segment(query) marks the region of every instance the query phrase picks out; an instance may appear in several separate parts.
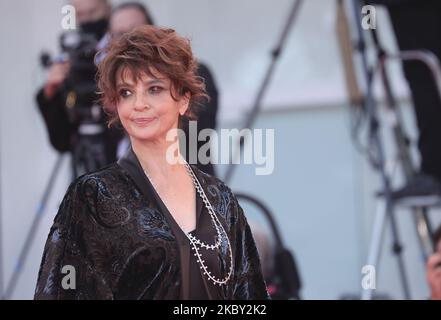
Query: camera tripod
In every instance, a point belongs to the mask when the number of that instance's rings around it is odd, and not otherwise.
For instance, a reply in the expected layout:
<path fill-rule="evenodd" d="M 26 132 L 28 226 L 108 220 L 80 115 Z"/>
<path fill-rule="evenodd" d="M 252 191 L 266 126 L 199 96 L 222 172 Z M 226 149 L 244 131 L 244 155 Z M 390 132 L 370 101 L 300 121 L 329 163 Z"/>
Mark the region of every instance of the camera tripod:
<path fill-rule="evenodd" d="M 344 6 L 343 0 L 337 0 L 339 19 L 345 20 L 341 32 L 346 38 L 341 41 L 349 94 L 353 103 L 360 106 L 369 122 L 369 144 L 368 157 L 374 169 L 379 172 L 383 186 L 384 194 L 384 208 L 380 209 L 375 218 L 372 241 L 369 251 L 368 264 L 378 266 L 378 255 L 385 223 L 387 217 L 390 223 L 393 241 L 393 251 L 396 256 L 398 265 L 400 278 L 405 298 L 409 300 L 410 294 L 402 252 L 402 247 L 394 212 L 395 203 L 392 199 L 391 181 L 390 174 L 386 169 L 386 161 L 383 144 L 379 131 L 380 125 L 379 121 L 377 103 L 374 98 L 373 89 L 373 84 L 376 72 L 380 72 L 383 87 L 386 94 L 387 105 L 396 117 L 393 126 L 394 139 L 398 149 L 398 154 L 407 182 L 413 177 L 416 170 L 410 155 L 409 142 L 403 126 L 397 102 L 393 94 L 388 74 L 386 68 L 386 62 L 395 59 L 403 61 L 416 60 L 423 62 L 431 71 L 441 94 L 441 70 L 435 56 L 429 52 L 423 51 L 408 51 L 393 55 L 387 53 L 382 47 L 377 36 L 375 29 L 370 30 L 377 56 L 377 65 L 369 66 L 366 50 L 365 36 L 361 27 L 361 0 L 351 0 L 353 10 L 349 12 L 355 22 L 358 39 L 356 47 L 361 56 L 362 72 L 366 92 L 362 94 L 358 88 L 356 70 L 352 57 L 354 48 L 349 48 L 351 44 L 351 31 Z M 277 60 L 280 55 L 289 30 L 299 10 L 301 0 L 294 2 L 293 8 L 277 45 L 271 53 L 272 59 L 258 92 L 251 110 L 242 128 L 251 128 L 261 108 L 261 104 L 275 67 Z M 427 213 L 429 205 L 412 206 L 414 220 L 420 247 L 424 261 L 432 251 L 433 253 L 432 233 Z M 227 182 L 231 179 L 235 166 L 230 165 L 223 180 Z M 239 157 L 246 138 L 239 139 L 238 147 L 234 156 Z M 372 290 L 363 290 L 362 298 L 367 299 L 372 298 Z M 430 207 L 437 204 L 433 203 Z"/>
<path fill-rule="evenodd" d="M 374 31 L 373 38 L 378 50 L 379 63 L 378 67 L 386 94 L 388 108 L 394 112 L 395 116 L 393 123 L 393 132 L 395 141 L 398 148 L 398 158 L 404 173 L 406 183 L 417 173 L 411 157 L 409 140 L 404 131 L 398 108 L 398 104 L 392 93 L 390 82 L 386 70 L 386 62 L 393 60 L 408 61 L 413 60 L 422 62 L 429 68 L 437 84 L 438 89 L 441 97 L 441 69 L 437 58 L 432 53 L 424 51 L 404 51 L 394 55 L 386 53 L 382 48 Z M 386 186 L 385 180 L 385 207 L 379 206 L 376 213 L 372 232 L 372 236 L 369 251 L 367 264 L 372 265 L 378 268 L 378 264 L 385 225 L 387 218 L 390 220 L 394 239 L 393 250 L 399 260 L 400 275 L 405 299 L 411 299 L 408 281 L 405 275 L 404 262 L 401 256 L 402 248 L 397 233 L 397 228 L 394 215 L 394 208 L 400 206 L 406 207 L 407 206 L 391 198 L 390 182 L 394 172 L 387 172 L 383 169 L 383 179 L 388 181 Z M 418 204 L 417 202 L 409 206 L 412 212 L 422 256 L 422 260 L 424 264 L 429 256 L 433 251 L 434 246 L 433 241 L 433 234 L 428 215 L 428 209 L 441 205 L 441 198 L 435 199 L 430 203 L 422 201 Z M 373 295 L 373 289 L 367 289 L 362 292 L 362 299 L 371 299 Z"/>
<path fill-rule="evenodd" d="M 430 52 L 421 50 L 403 51 L 396 54 L 389 54 L 381 45 L 375 28 L 369 30 L 376 55 L 376 61 L 369 67 L 366 51 L 365 33 L 361 30 L 360 22 L 362 19 L 360 1 L 354 0 L 353 6 L 355 21 L 358 38 L 357 48 L 361 56 L 367 93 L 359 101 L 366 113 L 369 124 L 369 159 L 372 165 L 380 174 L 383 185 L 383 203 L 377 207 L 377 211 L 375 215 L 367 264 L 378 269 L 379 256 L 386 222 L 389 221 L 391 229 L 393 242 L 393 252 L 397 259 L 400 278 L 404 296 L 407 300 L 411 298 L 402 252 L 402 247 L 400 239 L 394 209 L 400 204 L 392 198 L 391 179 L 395 170 L 387 170 L 385 154 L 379 132 L 379 125 L 378 108 L 373 93 L 373 85 L 376 74 L 380 73 L 381 81 L 385 94 L 387 107 L 393 116 L 392 126 L 393 136 L 397 149 L 397 154 L 394 167 L 399 162 L 403 170 L 404 175 L 407 182 L 415 175 L 416 171 L 410 152 L 410 141 L 405 132 L 402 119 L 397 101 L 392 91 L 390 80 L 386 69 L 387 63 L 392 60 L 407 61 L 420 61 L 428 67 L 432 74 L 438 90 L 441 97 L 441 70 L 438 59 Z M 433 250 L 432 232 L 428 215 L 428 209 L 441 204 L 441 198 L 431 203 L 415 204 L 411 206 L 418 239 L 424 263 Z M 373 299 L 373 288 L 365 288 L 361 294 L 362 299 Z M 342 0 L 339 0 L 340 18 L 345 19 Z M 348 77 L 351 71 L 346 70 L 348 79 L 356 79 L 355 75 Z M 356 92 L 353 97 L 361 96 Z M 346 63 L 345 67 L 350 66 L 351 63 Z M 340 31 L 344 34 L 344 27 Z M 346 62 L 351 58 L 346 57 Z"/>
<path fill-rule="evenodd" d="M 106 164 L 106 158 L 102 140 L 100 134 L 102 134 L 97 126 L 87 125 L 80 129 L 81 137 L 72 153 L 72 175 L 74 179 L 81 175 L 98 169 Z M 34 239 L 47 205 L 51 193 L 65 156 L 63 154 L 59 154 L 50 175 L 33 219 L 32 223 L 21 250 L 10 279 L 0 299 L 10 299 L 15 289 Z"/>

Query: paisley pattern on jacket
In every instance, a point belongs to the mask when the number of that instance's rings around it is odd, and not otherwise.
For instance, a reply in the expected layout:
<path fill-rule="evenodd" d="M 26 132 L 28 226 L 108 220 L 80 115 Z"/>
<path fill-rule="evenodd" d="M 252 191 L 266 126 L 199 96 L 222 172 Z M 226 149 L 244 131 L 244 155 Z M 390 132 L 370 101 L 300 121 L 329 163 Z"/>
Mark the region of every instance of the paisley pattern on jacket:
<path fill-rule="evenodd" d="M 154 197 L 142 191 L 129 173 L 117 162 L 96 172 L 84 175 L 73 182 L 68 189 L 50 230 L 44 251 L 35 292 L 35 299 L 180 299 L 183 288 L 182 265 L 184 258 L 176 236 Z M 203 172 L 192 166 L 217 216 L 227 233 L 233 250 L 233 274 L 228 283 L 211 292 L 212 299 L 269 299 L 263 278 L 257 249 L 244 213 L 230 189 L 218 179 Z M 218 268 L 223 275 L 228 271 L 230 260 L 227 247 L 227 241 L 223 240 L 221 247 L 216 252 L 219 259 Z M 72 266 L 75 271 L 75 288 L 63 288 L 67 274 L 63 266 Z M 206 214 L 206 208 L 202 206 Z"/>

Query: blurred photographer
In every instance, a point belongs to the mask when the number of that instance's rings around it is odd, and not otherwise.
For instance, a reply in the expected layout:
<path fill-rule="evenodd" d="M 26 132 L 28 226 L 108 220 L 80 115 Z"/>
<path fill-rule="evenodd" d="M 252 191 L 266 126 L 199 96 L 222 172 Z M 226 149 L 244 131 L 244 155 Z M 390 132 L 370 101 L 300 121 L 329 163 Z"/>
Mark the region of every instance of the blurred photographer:
<path fill-rule="evenodd" d="M 430 285 L 431 294 L 430 298 L 433 300 L 441 300 L 441 224 L 435 233 L 434 237 L 435 249 L 435 253 L 428 259 L 426 271 L 428 284 Z"/>
<path fill-rule="evenodd" d="M 46 125 L 51 144 L 59 152 L 71 152 L 73 157 L 73 177 L 78 176 L 86 172 L 96 170 L 116 160 L 116 149 L 122 134 L 115 129 L 111 130 L 107 128 L 105 115 L 97 104 L 97 90 L 95 80 L 96 68 L 94 60 L 98 42 L 107 31 L 111 9 L 107 0 L 72 0 L 71 3 L 75 9 L 77 29 L 62 34 L 60 38 L 60 45 L 63 54 L 46 62 L 48 69 L 47 81 L 39 91 L 36 98 L 38 106 Z"/>

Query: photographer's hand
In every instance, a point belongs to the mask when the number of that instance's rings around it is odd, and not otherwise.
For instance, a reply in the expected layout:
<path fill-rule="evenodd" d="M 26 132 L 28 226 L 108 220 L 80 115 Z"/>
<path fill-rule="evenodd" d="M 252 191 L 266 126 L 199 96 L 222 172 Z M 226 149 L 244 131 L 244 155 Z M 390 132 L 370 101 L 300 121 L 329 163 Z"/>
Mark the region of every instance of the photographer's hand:
<path fill-rule="evenodd" d="M 427 264 L 427 280 L 431 290 L 431 300 L 441 300 L 441 253 L 438 252 L 429 257 Z"/>
<path fill-rule="evenodd" d="M 66 78 L 70 70 L 70 61 L 55 63 L 49 68 L 48 74 L 48 78 L 44 87 L 44 94 L 47 99 L 51 99 L 59 88 Z"/>

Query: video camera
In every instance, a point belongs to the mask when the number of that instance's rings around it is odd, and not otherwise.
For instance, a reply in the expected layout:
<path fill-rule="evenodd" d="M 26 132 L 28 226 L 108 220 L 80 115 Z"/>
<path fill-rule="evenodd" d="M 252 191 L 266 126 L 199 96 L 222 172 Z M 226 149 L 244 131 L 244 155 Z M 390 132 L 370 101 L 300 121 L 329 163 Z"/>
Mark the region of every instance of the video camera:
<path fill-rule="evenodd" d="M 42 54 L 41 59 L 42 64 L 46 69 L 53 64 L 68 61 L 70 62 L 70 68 L 69 73 L 60 89 L 64 97 L 66 112 L 72 127 L 76 132 L 72 141 L 74 166 L 74 175 L 77 176 L 82 173 L 95 170 L 109 162 L 106 157 L 105 146 L 106 116 L 102 109 L 98 103 L 97 87 L 95 79 L 96 69 L 94 58 L 97 52 L 98 40 L 94 34 L 88 33 L 81 31 L 64 32 L 60 37 L 60 45 L 62 54 L 52 59 L 48 53 Z"/>

